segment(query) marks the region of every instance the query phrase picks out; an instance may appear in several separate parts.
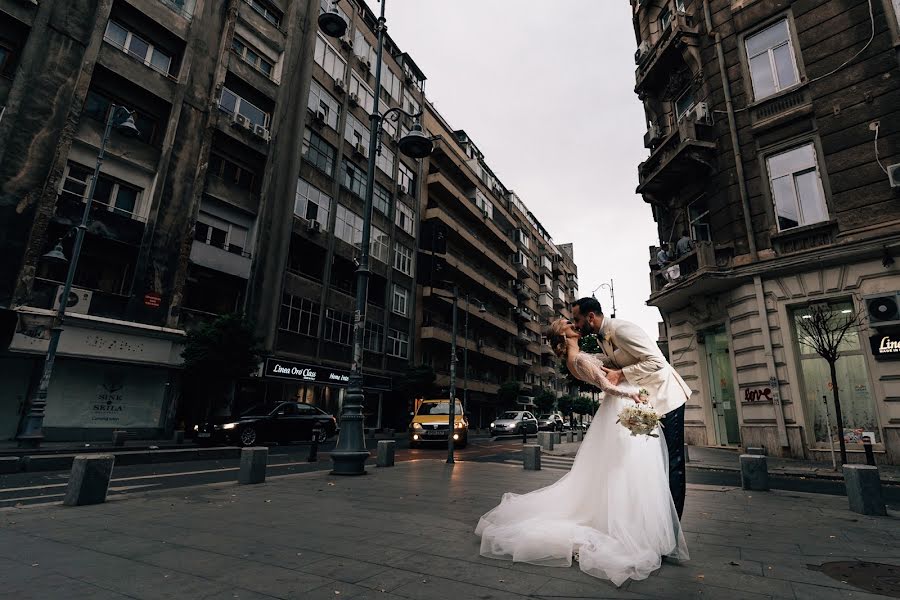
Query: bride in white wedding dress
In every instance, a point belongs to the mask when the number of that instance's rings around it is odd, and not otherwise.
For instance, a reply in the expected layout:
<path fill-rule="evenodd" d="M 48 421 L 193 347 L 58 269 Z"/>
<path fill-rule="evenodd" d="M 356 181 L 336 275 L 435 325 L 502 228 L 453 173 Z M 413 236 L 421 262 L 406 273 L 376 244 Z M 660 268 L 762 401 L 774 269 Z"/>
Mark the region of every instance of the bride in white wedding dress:
<path fill-rule="evenodd" d="M 571 470 L 554 484 L 526 494 L 505 493 L 499 505 L 481 517 L 475 531 L 481 538 L 481 556 L 551 567 L 569 567 L 575 557 L 581 570 L 592 576 L 609 580 L 618 587 L 628 579 L 641 580 L 660 567 L 662 556 L 688 560 L 688 552 L 668 485 L 666 444 L 658 428 L 659 438 L 644 435 L 632 436 L 629 430 L 616 423 L 619 410 L 638 399 L 636 388 L 613 387 L 605 377 L 600 357 L 578 351 L 578 335 L 570 321 L 561 319 L 551 324 L 551 342 L 557 355 L 566 359 L 569 370 L 575 377 L 604 391 L 600 406 L 580 447 Z"/>

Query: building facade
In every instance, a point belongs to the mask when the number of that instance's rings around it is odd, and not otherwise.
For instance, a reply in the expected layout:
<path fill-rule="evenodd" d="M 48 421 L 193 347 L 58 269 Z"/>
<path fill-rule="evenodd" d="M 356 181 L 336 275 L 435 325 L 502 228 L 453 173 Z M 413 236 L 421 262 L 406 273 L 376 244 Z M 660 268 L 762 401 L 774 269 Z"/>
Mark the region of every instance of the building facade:
<path fill-rule="evenodd" d="M 880 461 L 900 464 L 900 355 L 888 351 L 900 324 L 900 273 L 894 259 L 900 239 L 900 194 L 888 171 L 900 158 L 900 71 L 897 3 L 886 0 L 814 0 L 780 3 L 746 0 L 632 0 L 637 45 L 636 92 L 644 103 L 648 127 L 644 140 L 650 155 L 639 167 L 638 193 L 650 204 L 670 262 L 659 264 L 657 247 L 650 248 L 651 294 L 648 303 L 661 309 L 671 361 L 694 391 L 686 412 L 686 438 L 691 445 L 765 446 L 770 454 L 824 460 L 838 444 L 831 387 L 838 385 L 850 460 L 863 461 L 861 438 L 869 436 Z M 836 383 L 797 325 L 816 304 L 837 315 L 862 315 L 843 344 Z"/>

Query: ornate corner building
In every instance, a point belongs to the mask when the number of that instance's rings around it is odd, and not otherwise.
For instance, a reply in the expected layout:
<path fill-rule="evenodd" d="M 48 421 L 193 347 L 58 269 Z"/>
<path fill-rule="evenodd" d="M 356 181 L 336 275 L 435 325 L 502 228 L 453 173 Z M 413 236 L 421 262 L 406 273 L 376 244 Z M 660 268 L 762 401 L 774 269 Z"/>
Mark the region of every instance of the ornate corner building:
<path fill-rule="evenodd" d="M 826 460 L 837 441 L 831 386 L 839 386 L 847 445 L 855 461 L 863 460 L 861 438 L 871 436 L 879 460 L 900 464 L 900 355 L 880 349 L 900 334 L 900 271 L 895 259 L 900 253 L 900 79 L 898 2 L 889 0 L 814 0 L 779 3 L 756 0 L 631 0 L 636 40 L 636 92 L 646 108 L 648 159 L 639 165 L 637 192 L 651 205 L 662 245 L 669 248 L 669 263 L 659 264 L 659 247 L 650 248 L 651 294 L 648 303 L 662 311 L 671 362 L 695 391 L 686 411 L 686 437 L 692 445 L 765 446 L 770 454 Z M 834 383 L 826 362 L 815 353 L 796 325 L 816 303 L 838 314 L 863 313 L 862 323 L 845 340 Z"/>

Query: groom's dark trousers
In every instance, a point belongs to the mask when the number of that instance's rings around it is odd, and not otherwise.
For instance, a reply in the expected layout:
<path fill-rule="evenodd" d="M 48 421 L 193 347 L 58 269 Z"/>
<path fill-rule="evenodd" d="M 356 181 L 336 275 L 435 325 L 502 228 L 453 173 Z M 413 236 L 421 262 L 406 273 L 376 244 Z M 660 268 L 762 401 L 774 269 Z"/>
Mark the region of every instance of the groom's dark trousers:
<path fill-rule="evenodd" d="M 685 404 L 665 415 L 661 419 L 665 441 L 667 446 L 669 463 L 669 487 L 679 519 L 681 518 L 684 506 L 686 493 L 686 469 L 684 453 L 684 424 Z"/>

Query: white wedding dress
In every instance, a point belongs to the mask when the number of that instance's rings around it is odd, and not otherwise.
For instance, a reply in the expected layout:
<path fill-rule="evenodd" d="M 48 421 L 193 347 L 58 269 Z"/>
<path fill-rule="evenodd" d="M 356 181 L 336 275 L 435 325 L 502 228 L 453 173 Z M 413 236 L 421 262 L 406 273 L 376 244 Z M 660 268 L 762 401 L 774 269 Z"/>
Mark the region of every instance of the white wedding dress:
<path fill-rule="evenodd" d="M 602 401 L 580 447 L 571 470 L 554 484 L 526 494 L 505 493 L 499 505 L 481 518 L 474 533 L 481 536 L 481 556 L 554 567 L 570 567 L 577 551 L 579 568 L 589 575 L 609 580 L 618 587 L 628 579 L 641 580 L 660 567 L 662 555 L 687 560 L 689 555 L 668 485 L 667 452 L 661 430 L 657 429 L 659 438 L 642 435 L 632 436 L 629 430 L 616 423 L 619 410 L 634 400 L 621 396 L 634 388 L 613 387 L 604 376 L 599 358 L 581 352 L 575 359 L 575 376 L 604 390 Z"/>

